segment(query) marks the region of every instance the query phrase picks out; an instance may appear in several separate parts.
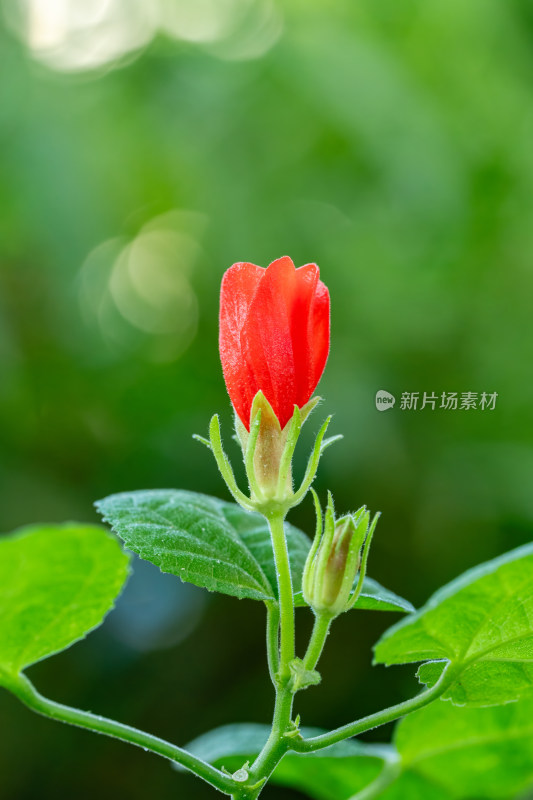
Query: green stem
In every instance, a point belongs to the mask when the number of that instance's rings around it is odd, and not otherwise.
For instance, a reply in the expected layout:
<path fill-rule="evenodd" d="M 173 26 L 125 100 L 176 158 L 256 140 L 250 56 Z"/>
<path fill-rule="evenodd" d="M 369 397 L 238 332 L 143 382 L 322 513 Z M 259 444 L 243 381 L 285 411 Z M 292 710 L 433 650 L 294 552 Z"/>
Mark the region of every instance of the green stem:
<path fill-rule="evenodd" d="M 276 675 L 279 669 L 279 626 L 280 618 L 278 604 L 267 604 L 267 629 L 266 634 L 268 663 L 269 673 L 274 686 L 276 686 Z"/>
<path fill-rule="evenodd" d="M 121 723 L 52 701 L 42 696 L 22 673 L 9 685 L 9 689 L 29 708 L 47 717 L 112 737 L 137 746 L 162 756 L 180 765 L 203 779 L 221 792 L 231 795 L 235 792 L 236 782 L 229 776 L 183 749 L 154 736 Z"/>
<path fill-rule="evenodd" d="M 285 735 L 290 725 L 293 700 L 293 693 L 285 686 L 277 691 L 272 728 L 270 735 L 262 750 L 251 767 L 250 774 L 250 782 L 257 781 L 269 777 L 283 756 L 291 746 L 289 740 Z"/>
<path fill-rule="evenodd" d="M 284 516 L 279 513 L 272 513 L 268 519 L 270 529 L 277 575 L 279 600 L 280 624 L 280 650 L 279 679 L 282 684 L 290 679 L 290 663 L 295 657 L 294 603 L 289 558 L 284 528 Z"/>
<path fill-rule="evenodd" d="M 289 740 L 285 735 L 290 729 L 293 700 L 293 694 L 289 687 L 289 682 L 291 677 L 290 664 L 295 656 L 294 602 L 289 558 L 284 528 L 284 514 L 276 511 L 267 517 L 270 528 L 277 576 L 279 605 L 279 668 L 277 672 L 275 684 L 276 690 L 276 698 L 271 732 L 265 745 L 250 769 L 250 783 L 268 778 L 290 746 Z M 256 796 L 261 792 L 258 788 Z"/>
<path fill-rule="evenodd" d="M 317 614 L 316 616 L 312 633 L 306 653 L 304 657 L 304 667 L 308 670 L 314 670 L 322 653 L 333 617 L 327 614 Z"/>
<path fill-rule="evenodd" d="M 325 734 L 307 739 L 295 739 L 291 741 L 290 748 L 295 751 L 303 753 L 312 752 L 329 746 L 350 737 L 356 736 L 367 731 L 395 720 L 419 709 L 425 706 L 442 695 L 453 679 L 453 675 L 449 662 L 436 684 L 431 688 L 424 691 L 415 697 L 386 709 L 375 713 Z"/>

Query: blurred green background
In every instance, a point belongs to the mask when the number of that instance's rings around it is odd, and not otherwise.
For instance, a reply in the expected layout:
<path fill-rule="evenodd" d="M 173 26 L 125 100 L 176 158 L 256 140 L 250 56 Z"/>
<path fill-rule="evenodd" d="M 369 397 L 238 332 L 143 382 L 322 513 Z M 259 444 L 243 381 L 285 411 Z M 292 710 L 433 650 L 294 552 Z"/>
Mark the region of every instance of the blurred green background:
<path fill-rule="evenodd" d="M 533 339 L 531 335 L 533 215 L 533 2 L 529 0 L 331 0 L 2 0 L 0 38 L 0 344 L 0 528 L 6 532 L 32 521 L 96 520 L 91 502 L 110 493 L 137 488 L 180 487 L 228 497 L 211 457 L 191 436 L 206 431 L 210 414 L 221 410 L 228 443 L 232 420 L 217 353 L 218 290 L 223 271 L 236 260 L 266 264 L 285 253 L 298 265 L 315 260 L 332 295 L 332 348 L 320 391 L 326 402 L 311 419 L 299 460 L 326 413 L 335 413 L 330 432 L 346 438 L 325 454 L 316 486 L 323 498 L 331 487 L 340 512 L 366 504 L 383 513 L 370 560 L 369 574 L 418 605 L 441 584 L 473 565 L 531 539 L 533 454 Z M 69 651 L 31 669 L 31 676 L 44 694 L 148 729 L 181 744 L 219 723 L 269 720 L 272 702 L 263 649 L 263 611 L 259 604 L 210 595 L 139 562 L 120 605 L 100 630 Z M 42 798 L 213 798 L 214 792 L 149 754 L 34 717 L 3 691 L 0 695 L 0 798 L 10 800 Z M 323 685 L 304 693 L 298 705 L 306 724 L 335 726 L 417 691 L 412 669 L 370 669 L 370 646 L 395 616 L 362 611 L 337 621 L 323 661 Z M 400 410 L 403 392 L 498 392 L 495 410 Z M 373 399 L 380 388 L 397 395 L 396 408 L 380 414 Z M 291 518 L 310 533 L 312 504 L 308 500 Z M 264 792 L 266 800 L 300 796 L 274 787 Z M 303 610 L 297 616 L 304 636 L 310 619 Z"/>

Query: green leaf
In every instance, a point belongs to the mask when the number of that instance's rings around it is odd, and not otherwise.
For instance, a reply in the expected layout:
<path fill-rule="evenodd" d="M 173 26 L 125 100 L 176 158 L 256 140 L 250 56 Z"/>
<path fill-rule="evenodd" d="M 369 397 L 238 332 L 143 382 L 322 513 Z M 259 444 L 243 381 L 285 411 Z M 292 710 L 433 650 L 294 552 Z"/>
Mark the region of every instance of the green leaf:
<path fill-rule="evenodd" d="M 0 538 L 0 683 L 6 682 L 26 667 L 71 645 L 100 624 L 121 590 L 128 575 L 128 558 L 114 538 L 102 527 L 69 523 L 64 525 L 30 526 Z"/>
<path fill-rule="evenodd" d="M 125 493 L 110 496 L 95 504 L 105 520 L 123 540 L 129 549 L 158 566 L 161 570 L 178 576 L 183 580 L 205 588 L 241 598 L 248 598 L 270 602 L 277 601 L 277 581 L 268 524 L 262 515 L 244 510 L 236 504 L 202 494 L 179 490 L 156 490 Z M 301 591 L 302 573 L 311 542 L 303 532 L 286 522 L 285 527 L 295 594 L 295 605 L 305 606 Z M 370 579 L 365 579 L 364 589 L 355 607 L 399 611 L 412 611 L 412 605 Z"/>
<path fill-rule="evenodd" d="M 423 608 L 387 631 L 375 647 L 375 663 L 398 664 L 434 659 L 419 669 L 419 679 L 432 686 L 440 675 L 447 661 L 451 662 L 454 679 L 443 696 L 457 704 L 489 705 L 510 702 L 533 689 L 533 545 L 529 544 L 469 571 L 436 593 Z"/>
<path fill-rule="evenodd" d="M 354 607 L 356 609 L 361 609 L 410 613 L 415 610 L 411 603 L 397 595 L 391 591 L 386 589 L 376 581 L 368 577 L 365 577 L 362 591 Z M 306 606 L 301 590 L 295 594 L 295 606 Z"/>
<path fill-rule="evenodd" d="M 390 746 L 365 744 L 354 740 L 347 740 L 312 754 L 304 755 L 289 752 L 277 767 L 272 778 L 273 782 L 299 790 L 318 800 L 346 800 L 376 778 L 385 762 L 394 752 Z M 268 726 L 249 723 L 223 726 L 207 733 L 187 745 L 187 749 L 210 763 L 233 772 L 243 766 L 246 761 L 252 761 L 262 749 L 270 731 Z M 300 732 L 307 737 L 317 735 L 325 731 L 305 728 Z"/>
<path fill-rule="evenodd" d="M 96 506 L 104 518 L 123 540 L 128 548 L 161 569 L 195 585 L 241 598 L 248 598 L 270 602 L 277 601 L 277 584 L 270 535 L 267 523 L 261 515 L 245 511 L 235 504 L 197 493 L 177 490 L 157 490 L 116 494 L 97 502 Z M 285 527 L 294 581 L 299 585 L 310 542 L 303 532 L 287 523 Z"/>
<path fill-rule="evenodd" d="M 365 577 L 363 585 L 362 591 L 354 607 L 361 609 L 402 612 L 411 613 L 415 611 L 411 603 L 393 592 L 386 589 L 373 579 Z"/>
<path fill-rule="evenodd" d="M 453 798 L 511 798 L 533 785 L 533 699 L 525 698 L 520 701 L 503 706 L 487 708 L 458 708 L 446 702 L 438 701 L 407 717 L 397 725 L 394 740 L 402 759 L 403 769 L 406 774 L 415 775 L 446 792 Z"/>
<path fill-rule="evenodd" d="M 448 791 L 431 780 L 411 771 L 402 772 L 381 792 L 374 794 L 369 786 L 370 797 L 382 800 L 456 800 L 462 795 L 458 794 L 452 795 Z M 465 798 L 463 795 L 463 800 L 473 800 L 473 798 Z M 357 800 L 357 795 L 352 799 Z"/>

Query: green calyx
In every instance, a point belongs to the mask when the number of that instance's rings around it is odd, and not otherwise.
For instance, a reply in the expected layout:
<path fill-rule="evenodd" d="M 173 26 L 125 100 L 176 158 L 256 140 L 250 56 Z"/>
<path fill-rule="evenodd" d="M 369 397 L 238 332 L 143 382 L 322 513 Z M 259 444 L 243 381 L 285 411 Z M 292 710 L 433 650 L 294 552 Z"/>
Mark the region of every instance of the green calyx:
<path fill-rule="evenodd" d="M 315 538 L 304 568 L 302 588 L 305 600 L 312 607 L 316 614 L 329 616 L 333 618 L 353 607 L 361 591 L 365 573 L 368 554 L 371 541 L 379 515 L 370 520 L 370 513 L 364 505 L 356 512 L 336 519 L 332 495 L 328 492 L 328 502 L 323 522 L 321 507 L 316 493 L 312 490 L 315 503 L 317 525 Z M 359 576 L 355 590 L 354 584 Z"/>
<path fill-rule="evenodd" d="M 273 514 L 285 513 L 302 501 L 314 480 L 321 455 L 327 447 L 342 436 L 324 438 L 331 418 L 327 418 L 317 435 L 304 477 L 298 489 L 294 489 L 292 471 L 292 460 L 303 423 L 321 398 L 315 397 L 300 409 L 295 404 L 293 416 L 283 429 L 265 395 L 260 390 L 252 403 L 249 432 L 236 415 L 235 420 L 236 437 L 241 444 L 249 489 L 249 497 L 238 488 L 233 471 L 222 445 L 218 415 L 214 415 L 210 424 L 209 439 L 194 436 L 211 449 L 223 478 L 236 501 L 244 508 L 261 512 L 267 517 Z"/>

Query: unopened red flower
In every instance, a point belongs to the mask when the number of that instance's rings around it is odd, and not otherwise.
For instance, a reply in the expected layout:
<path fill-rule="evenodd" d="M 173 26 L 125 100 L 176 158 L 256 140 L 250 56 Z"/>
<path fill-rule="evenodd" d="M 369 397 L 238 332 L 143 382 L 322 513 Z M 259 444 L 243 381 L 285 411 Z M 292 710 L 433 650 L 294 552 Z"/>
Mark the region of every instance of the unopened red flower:
<path fill-rule="evenodd" d="M 319 267 L 315 264 L 308 264 L 296 269 L 290 257 L 283 257 L 271 263 L 266 269 L 250 263 L 235 263 L 224 275 L 221 289 L 219 346 L 225 382 L 235 411 L 244 425 L 249 431 L 251 403 L 258 391 L 262 391 L 283 428 L 292 416 L 295 404 L 301 408 L 309 401 L 322 375 L 329 351 L 330 331 L 330 304 L 328 288 L 319 280 Z"/>

